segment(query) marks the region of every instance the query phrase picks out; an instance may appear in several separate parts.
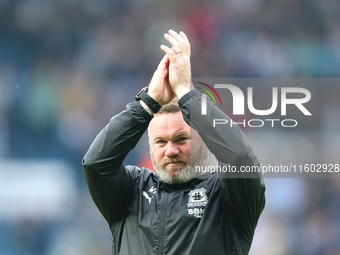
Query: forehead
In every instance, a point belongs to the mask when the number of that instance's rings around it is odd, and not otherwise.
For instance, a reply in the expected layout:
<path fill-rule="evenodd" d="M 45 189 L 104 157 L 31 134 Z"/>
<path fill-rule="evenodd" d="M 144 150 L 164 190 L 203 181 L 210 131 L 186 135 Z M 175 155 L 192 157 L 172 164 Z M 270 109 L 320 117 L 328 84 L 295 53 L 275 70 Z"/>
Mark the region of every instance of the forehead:
<path fill-rule="evenodd" d="M 179 112 L 175 113 L 155 114 L 154 117 L 150 123 L 149 128 L 149 132 L 151 137 L 158 136 L 172 136 L 177 134 L 178 133 L 190 133 L 190 127 L 184 120 L 182 114 L 182 112 Z"/>

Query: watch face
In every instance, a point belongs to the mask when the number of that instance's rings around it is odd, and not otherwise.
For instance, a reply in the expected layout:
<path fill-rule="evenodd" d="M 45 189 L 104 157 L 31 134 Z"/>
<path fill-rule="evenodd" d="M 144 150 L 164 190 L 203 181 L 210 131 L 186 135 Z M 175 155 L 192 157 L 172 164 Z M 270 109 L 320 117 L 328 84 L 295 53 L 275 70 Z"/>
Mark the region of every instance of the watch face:
<path fill-rule="evenodd" d="M 148 87 L 145 87 L 139 92 L 138 93 L 135 97 L 135 100 L 140 100 L 140 97 L 143 93 L 148 91 Z"/>
<path fill-rule="evenodd" d="M 140 96 L 144 91 L 145 90 L 141 90 L 136 96 L 138 98 L 140 98 Z"/>

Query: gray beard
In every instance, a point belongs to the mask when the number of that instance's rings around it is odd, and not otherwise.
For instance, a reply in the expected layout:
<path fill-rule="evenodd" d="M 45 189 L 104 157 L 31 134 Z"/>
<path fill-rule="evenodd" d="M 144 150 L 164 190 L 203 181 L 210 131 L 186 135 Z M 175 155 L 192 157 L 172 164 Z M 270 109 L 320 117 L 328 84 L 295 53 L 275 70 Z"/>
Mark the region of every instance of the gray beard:
<path fill-rule="evenodd" d="M 155 162 L 154 155 L 152 150 L 150 147 L 150 154 L 153 165 L 156 173 L 163 182 L 170 184 L 178 184 L 185 183 L 201 174 L 200 172 L 195 170 L 197 166 L 206 166 L 209 160 L 209 150 L 204 143 L 196 155 L 192 155 L 190 159 L 190 164 L 188 159 L 186 159 L 185 166 L 181 171 L 178 167 L 172 167 L 171 170 L 176 172 L 176 176 L 171 176 L 165 168 L 161 165 Z"/>

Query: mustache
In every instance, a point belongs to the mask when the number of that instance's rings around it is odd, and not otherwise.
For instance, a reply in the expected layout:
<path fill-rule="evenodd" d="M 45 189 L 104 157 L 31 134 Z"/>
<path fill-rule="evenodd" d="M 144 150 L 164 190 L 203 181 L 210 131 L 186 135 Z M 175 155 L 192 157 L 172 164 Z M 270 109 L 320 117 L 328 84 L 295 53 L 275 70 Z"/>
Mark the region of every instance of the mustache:
<path fill-rule="evenodd" d="M 162 166 L 165 166 L 170 163 L 181 162 L 185 164 L 188 164 L 188 160 L 185 158 L 170 158 L 168 159 L 167 159 L 162 162 Z"/>

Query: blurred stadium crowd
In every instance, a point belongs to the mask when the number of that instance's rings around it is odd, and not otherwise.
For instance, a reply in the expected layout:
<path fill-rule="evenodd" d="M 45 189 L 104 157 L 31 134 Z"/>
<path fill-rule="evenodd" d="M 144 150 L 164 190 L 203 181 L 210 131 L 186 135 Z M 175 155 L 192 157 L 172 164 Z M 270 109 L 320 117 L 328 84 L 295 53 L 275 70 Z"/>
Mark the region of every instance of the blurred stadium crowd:
<path fill-rule="evenodd" d="M 56 159 L 66 161 L 73 173 L 71 178 L 77 194 L 72 202 L 72 211 L 66 218 L 50 219 L 44 217 L 20 215 L 15 218 L 0 216 L 0 255 L 57 255 L 62 254 L 83 255 L 110 254 L 110 231 L 89 197 L 83 176 L 81 160 L 94 137 L 113 115 L 123 110 L 126 104 L 134 99 L 135 94 L 148 83 L 162 55 L 159 45 L 166 42 L 162 36 L 169 28 L 186 31 L 191 42 L 193 77 L 308 77 L 317 78 L 340 77 L 340 3 L 336 0 L 291 0 L 287 1 L 251 0 L 204 1 L 104 0 L 1 0 L 0 4 L 0 175 L 7 175 L 1 160 L 37 160 Z M 259 223 L 251 255 L 340 255 L 340 179 L 267 179 L 267 205 Z M 261 161 L 276 163 L 298 161 L 302 159 L 337 162 L 339 153 L 337 145 L 339 140 L 340 109 L 339 100 L 340 91 L 338 87 L 329 88 L 325 91 L 321 85 L 313 88 L 312 94 L 319 94 L 324 101 L 311 103 L 314 110 L 313 121 L 301 125 L 306 128 L 295 131 L 271 131 L 267 133 L 245 130 Z M 139 164 L 148 150 L 146 137 L 126 159 L 127 164 Z"/>

